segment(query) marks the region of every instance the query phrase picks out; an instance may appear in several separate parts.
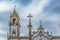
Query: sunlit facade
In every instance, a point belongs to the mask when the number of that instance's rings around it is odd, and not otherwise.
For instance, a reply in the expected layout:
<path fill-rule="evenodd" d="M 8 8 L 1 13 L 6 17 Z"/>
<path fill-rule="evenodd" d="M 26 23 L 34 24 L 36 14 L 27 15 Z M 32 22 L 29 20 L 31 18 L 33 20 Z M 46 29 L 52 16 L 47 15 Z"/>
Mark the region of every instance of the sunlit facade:
<path fill-rule="evenodd" d="M 43 27 L 40 20 L 40 24 L 38 29 L 37 27 L 37 31 L 33 31 L 33 35 L 31 32 L 32 32 L 32 28 L 31 19 L 30 17 L 32 17 L 30 13 L 28 17 L 29 17 L 29 26 L 28 24 L 29 30 L 29 35 L 27 36 L 20 36 L 20 20 L 19 22 L 20 18 L 18 14 L 15 9 L 14 7 L 14 10 L 12 14 L 10 15 L 9 28 L 9 32 L 7 34 L 7 40 L 60 40 L 60 36 L 53 36 L 51 31 L 51 33 L 47 31 L 48 32 L 45 32 Z"/>

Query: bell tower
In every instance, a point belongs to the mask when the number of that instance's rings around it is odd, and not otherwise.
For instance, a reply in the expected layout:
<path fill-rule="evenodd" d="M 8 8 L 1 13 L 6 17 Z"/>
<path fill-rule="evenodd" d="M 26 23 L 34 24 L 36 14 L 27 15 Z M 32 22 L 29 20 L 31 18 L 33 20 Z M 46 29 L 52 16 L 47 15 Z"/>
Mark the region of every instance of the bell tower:
<path fill-rule="evenodd" d="M 19 23 L 20 17 L 19 18 L 18 13 L 16 11 L 16 5 L 12 13 L 12 15 L 10 12 L 10 17 L 9 26 L 8 39 L 9 40 L 20 40 L 20 21 Z"/>

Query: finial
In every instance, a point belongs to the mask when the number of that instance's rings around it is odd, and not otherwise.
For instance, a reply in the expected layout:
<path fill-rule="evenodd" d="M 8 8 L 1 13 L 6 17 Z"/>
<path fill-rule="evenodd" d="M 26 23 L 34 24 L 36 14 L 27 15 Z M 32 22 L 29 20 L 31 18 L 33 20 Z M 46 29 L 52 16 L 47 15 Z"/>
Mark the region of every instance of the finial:
<path fill-rule="evenodd" d="M 42 21 L 41 19 L 40 22 L 40 26 L 42 22 Z"/>
<path fill-rule="evenodd" d="M 13 14 L 17 14 L 16 9 L 16 4 L 14 7 Z"/>
<path fill-rule="evenodd" d="M 14 7 L 14 12 L 16 8 L 16 4 Z"/>
<path fill-rule="evenodd" d="M 30 12 L 29 15 L 31 15 Z"/>

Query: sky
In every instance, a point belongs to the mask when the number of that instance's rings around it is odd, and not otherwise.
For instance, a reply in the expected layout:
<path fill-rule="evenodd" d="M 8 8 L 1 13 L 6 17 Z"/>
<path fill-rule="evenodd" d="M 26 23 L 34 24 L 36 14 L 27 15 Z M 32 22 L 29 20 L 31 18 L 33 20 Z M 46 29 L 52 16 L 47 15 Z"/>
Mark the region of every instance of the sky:
<path fill-rule="evenodd" d="M 51 33 L 52 31 L 52 35 L 55 36 L 59 36 L 60 34 L 60 30 L 59 26 L 60 22 L 60 0 L 0 0 L 0 39 L 3 40 L 7 40 L 7 33 L 9 30 L 9 19 L 10 13 L 12 13 L 14 9 L 15 4 L 16 6 L 16 10 L 20 17 L 20 26 L 21 24 L 20 30 L 21 34 L 19 35 L 24 36 L 28 36 L 28 26 L 27 26 L 29 22 L 28 18 L 26 17 L 31 13 L 32 16 L 33 14 L 32 21 L 32 26 L 33 24 L 32 31 L 36 30 L 34 31 L 36 31 L 40 24 L 40 20 L 42 20 L 42 25 L 44 29 L 44 31 L 49 31 Z"/>

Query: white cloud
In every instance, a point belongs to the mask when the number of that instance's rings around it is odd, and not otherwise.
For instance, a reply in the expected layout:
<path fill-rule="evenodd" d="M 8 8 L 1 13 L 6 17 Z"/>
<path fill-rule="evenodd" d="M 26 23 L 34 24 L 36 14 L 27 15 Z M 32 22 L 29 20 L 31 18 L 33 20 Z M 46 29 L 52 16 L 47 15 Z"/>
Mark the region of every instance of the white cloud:
<path fill-rule="evenodd" d="M 4 26 L 2 25 L 4 24 L 0 23 L 0 28 Z"/>
<path fill-rule="evenodd" d="M 59 20 L 59 16 L 55 15 L 50 15 L 52 16 L 46 16 L 46 20 L 54 22 L 54 21 L 58 21 Z"/>
<path fill-rule="evenodd" d="M 55 21 L 57 21 L 59 18 L 56 16 L 51 16 L 51 18 L 50 16 L 48 20 Z"/>
<path fill-rule="evenodd" d="M 0 40 L 7 40 L 7 38 L 0 37 Z"/>
<path fill-rule="evenodd" d="M 36 6 L 36 3 L 34 3 L 37 1 L 34 0 L 32 1 L 35 1 L 35 2 L 31 3 L 29 6 L 22 8 L 22 14 L 19 15 L 22 15 L 22 18 L 27 18 L 26 17 L 30 12 L 33 16 L 34 16 L 39 14 L 43 12 L 43 8 L 46 6 L 49 1 L 47 0 L 40 0 L 42 1 L 36 0 L 40 2 L 39 3 L 38 2 Z M 24 17 L 23 17 L 23 16 L 24 16 Z"/>
<path fill-rule="evenodd" d="M 0 5 L 0 11 L 10 10 L 8 9 L 12 6 L 10 6 L 5 2 L 1 2 Z"/>
<path fill-rule="evenodd" d="M 25 15 L 25 16 L 30 13 L 34 15 L 36 15 L 42 12 L 43 11 L 43 7 L 45 7 L 47 5 L 48 1 L 49 0 L 40 0 L 42 1 L 37 0 L 37 3 L 36 0 L 33 0 L 33 4 L 32 2 L 29 6 L 27 6 L 22 9 L 21 8 L 22 12 L 22 15 L 26 14 Z M 12 10 L 15 4 L 18 6 L 19 6 L 17 3 L 13 4 L 14 1 L 11 2 L 3 1 L 1 2 L 0 3 L 0 11 L 6 11 L 10 10 L 8 11 Z M 20 7 L 22 8 L 22 6 Z M 37 4 L 37 5 L 36 6 L 36 4 Z M 20 13 L 20 15 L 21 15 L 21 14 Z"/>
<path fill-rule="evenodd" d="M 0 11 L 12 11 L 12 9 L 13 9 L 15 4 L 18 5 L 16 6 L 20 8 L 20 10 L 18 9 L 20 13 L 21 16 L 22 14 L 22 18 L 27 18 L 26 17 L 30 12 L 33 16 L 40 14 L 39 13 L 43 12 L 43 8 L 46 6 L 49 1 L 47 0 L 40 0 L 42 1 L 38 0 L 33 0 L 33 1 L 29 6 L 23 7 L 22 6 L 17 4 L 18 3 L 13 4 L 14 0 L 11 2 L 4 1 L 0 2 Z M 20 11 L 21 9 L 22 11 L 23 12 Z M 37 1 L 37 2 L 36 3 L 36 1 Z M 24 16 L 24 17 L 23 17 L 23 16 Z"/>
<path fill-rule="evenodd" d="M 6 11 L 10 11 L 15 7 L 13 6 L 16 5 L 11 2 L 3 1 L 1 2 L 0 3 L 0 12 Z"/>
<path fill-rule="evenodd" d="M 26 36 L 24 34 L 20 33 L 20 36 Z"/>
<path fill-rule="evenodd" d="M 5 36 L 6 32 L 4 29 L 3 31 L 3 29 L 5 25 L 1 23 L 0 24 L 0 36 L 2 34 L 3 35 L 4 34 Z"/>
<path fill-rule="evenodd" d="M 0 34 L 1 34 L 4 35 L 2 34 L 6 35 L 7 33 L 8 32 L 0 28 Z"/>

